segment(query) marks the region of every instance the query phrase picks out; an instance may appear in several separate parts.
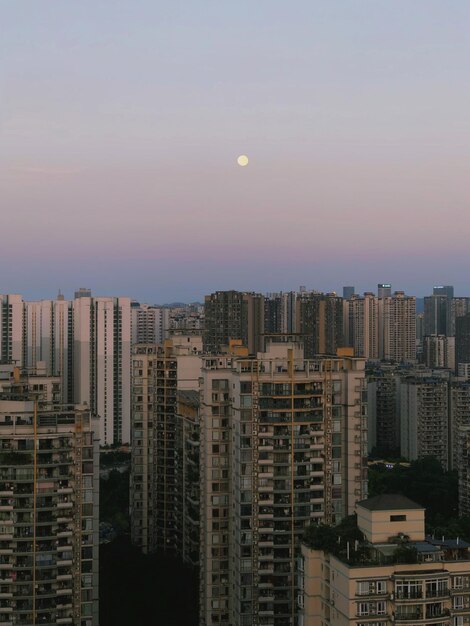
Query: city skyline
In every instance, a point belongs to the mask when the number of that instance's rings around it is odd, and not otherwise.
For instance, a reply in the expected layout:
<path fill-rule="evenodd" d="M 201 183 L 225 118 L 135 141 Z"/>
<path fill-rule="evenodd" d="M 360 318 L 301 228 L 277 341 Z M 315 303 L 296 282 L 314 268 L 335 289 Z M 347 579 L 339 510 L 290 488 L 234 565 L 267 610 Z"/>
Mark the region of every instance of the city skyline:
<path fill-rule="evenodd" d="M 467 66 L 470 45 L 466 37 L 470 8 L 463 0 L 447 5 L 437 2 L 312 3 L 300 0 L 294 6 L 278 2 L 215 4 L 207 0 L 196 4 L 121 0 L 111 3 L 59 4 L 46 0 L 25 10 L 22 2 L 4 4 L 0 10 L 2 24 L 0 192 L 9 230 L 0 255 L 5 268 L 16 267 L 0 274 L 4 291 L 18 291 L 37 298 L 36 284 L 52 293 L 67 284 L 89 284 L 95 292 L 131 293 L 141 300 L 172 301 L 186 296 L 190 301 L 229 284 L 237 289 L 288 290 L 314 276 L 317 289 L 340 284 L 340 274 L 347 285 L 357 276 L 370 286 L 385 278 L 413 293 L 424 283 L 446 282 L 451 275 L 459 293 L 465 293 L 467 173 L 469 157 Z M 238 167 L 236 160 L 241 153 L 249 157 L 248 167 Z"/>
<path fill-rule="evenodd" d="M 198 303 L 203 305 L 205 296 L 216 291 L 235 291 L 262 294 L 300 292 L 300 288 L 305 287 L 307 291 L 316 291 L 320 293 L 336 293 L 338 297 L 343 297 L 343 288 L 347 281 L 333 283 L 329 283 L 325 280 L 321 284 L 297 283 L 287 284 L 284 289 L 274 283 L 270 290 L 262 281 L 253 288 L 243 287 L 243 283 L 237 286 L 231 283 L 217 286 L 208 286 L 206 290 L 201 292 L 190 289 L 183 291 L 168 291 L 169 296 L 175 294 L 173 298 L 158 297 L 159 290 L 149 291 L 140 291 L 142 298 L 131 286 L 128 291 L 104 285 L 93 288 L 91 279 L 86 285 L 86 289 L 90 289 L 93 297 L 117 297 L 128 297 L 133 301 L 143 304 L 162 306 L 181 303 L 186 304 Z M 18 289 L 18 283 L 11 282 L 13 289 L 3 289 L 4 293 L 19 295 L 26 301 L 55 301 L 59 295 L 66 300 L 73 300 L 77 289 L 83 287 L 85 283 L 69 283 L 65 286 L 46 288 L 39 286 L 24 290 Z M 420 299 L 432 295 L 433 289 L 437 284 L 426 283 L 418 288 L 418 292 L 414 292 L 403 284 L 390 281 L 392 294 L 396 291 L 401 291 Z M 370 292 L 377 294 L 377 280 L 370 283 L 355 283 L 355 295 L 361 295 Z M 451 283 L 455 288 L 455 297 L 464 297 L 470 295 L 470 285 L 459 287 L 455 281 L 448 279 L 445 284 Z M 5 287 L 10 281 L 6 281 L 1 284 Z"/>

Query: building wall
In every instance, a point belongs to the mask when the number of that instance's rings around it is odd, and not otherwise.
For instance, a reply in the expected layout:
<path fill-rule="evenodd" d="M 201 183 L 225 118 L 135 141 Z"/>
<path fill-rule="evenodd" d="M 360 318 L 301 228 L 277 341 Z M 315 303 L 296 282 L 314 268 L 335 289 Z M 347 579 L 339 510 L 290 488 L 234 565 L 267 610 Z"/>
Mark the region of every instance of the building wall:
<path fill-rule="evenodd" d="M 3 597 L 9 598 L 8 603 L 3 600 L 0 606 L 0 623 L 72 623 L 82 626 L 97 626 L 99 619 L 98 607 L 99 587 L 99 444 L 89 412 L 83 406 L 67 412 L 40 408 L 35 419 L 34 401 L 15 401 L 0 399 L 0 501 L 1 505 L 0 546 L 3 555 L 0 575 Z"/>
<path fill-rule="evenodd" d="M 366 470 L 363 464 L 367 455 L 365 398 L 362 394 L 364 377 L 364 361 L 360 359 L 332 359 L 304 360 L 302 346 L 292 344 L 273 344 L 255 359 L 221 357 L 205 358 L 202 372 L 201 431 L 202 504 L 201 529 L 201 623 L 207 626 L 218 623 L 245 624 L 255 623 L 277 625 L 289 623 L 296 613 L 296 584 L 294 576 L 297 540 L 311 520 L 335 522 L 354 510 L 355 502 L 366 494 Z"/>

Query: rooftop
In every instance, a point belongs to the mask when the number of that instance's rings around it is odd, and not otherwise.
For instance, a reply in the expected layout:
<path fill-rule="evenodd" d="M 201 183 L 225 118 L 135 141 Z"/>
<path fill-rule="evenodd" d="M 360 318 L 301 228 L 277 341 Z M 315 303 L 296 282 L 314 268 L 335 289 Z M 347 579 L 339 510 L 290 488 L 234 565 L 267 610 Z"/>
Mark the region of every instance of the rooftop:
<path fill-rule="evenodd" d="M 405 496 L 398 494 L 384 494 L 363 500 L 358 502 L 356 505 L 371 511 L 381 511 L 412 510 L 425 509 L 422 506 L 414 502 Z"/>

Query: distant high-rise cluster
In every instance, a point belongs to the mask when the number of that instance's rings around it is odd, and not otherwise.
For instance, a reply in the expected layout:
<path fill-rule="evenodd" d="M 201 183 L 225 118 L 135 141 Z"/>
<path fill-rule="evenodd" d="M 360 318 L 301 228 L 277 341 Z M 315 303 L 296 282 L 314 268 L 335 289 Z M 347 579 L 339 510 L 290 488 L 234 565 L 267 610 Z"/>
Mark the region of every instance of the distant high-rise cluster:
<path fill-rule="evenodd" d="M 4 413 L 5 454 L 0 470 L 6 479 L 5 493 L 16 526 L 23 518 L 19 463 L 22 452 L 36 490 L 28 502 L 34 509 L 29 532 L 40 536 L 39 522 L 51 522 L 48 531 L 69 558 L 65 559 L 73 570 L 72 583 L 25 586 L 29 609 L 61 623 L 80 618 L 79 626 L 95 626 L 96 598 L 88 586 L 89 558 L 96 553 L 96 507 L 97 489 L 95 451 L 98 445 L 131 441 L 132 463 L 130 482 L 131 539 L 145 553 L 168 551 L 200 570 L 200 626 L 294 626 L 307 615 L 300 604 L 308 600 L 299 567 L 302 537 L 309 525 L 336 524 L 355 511 L 357 503 L 367 497 L 368 455 L 414 459 L 432 456 L 446 469 L 459 471 L 460 512 L 470 514 L 470 297 L 454 297 L 453 286 L 438 286 L 424 299 L 393 290 L 390 283 L 379 283 L 376 292 L 356 293 L 354 286 L 343 287 L 343 296 L 306 289 L 265 294 L 245 291 L 218 291 L 206 296 L 204 303 L 151 305 L 119 297 L 96 297 L 82 287 L 71 301 L 59 294 L 56 300 L 25 301 L 18 295 L 0 295 L 0 423 Z M 20 536 L 5 523 L 5 550 L 14 550 L 5 563 L 15 571 L 20 567 L 16 553 Z M 40 551 L 58 579 L 65 565 L 59 556 L 50 556 L 49 537 Z M 81 515 L 70 520 L 41 510 L 43 505 L 76 511 L 81 502 Z M 19 594 L 14 590 L 8 609 L 23 611 Z M 50 493 L 38 495 L 41 480 L 50 479 Z M 43 445 L 50 467 L 42 470 L 39 455 Z M 3 404 L 12 400 L 20 394 L 23 407 Z M 78 563 L 78 539 L 84 546 Z M 67 596 L 66 605 L 53 594 Z M 304 552 L 304 560 L 317 557 Z"/>
<path fill-rule="evenodd" d="M 74 300 L 66 300 L 60 295 L 56 300 L 24 301 L 20 295 L 0 295 L 1 325 L 1 347 L 2 363 L 12 363 L 32 374 L 43 368 L 47 375 L 61 377 L 63 403 L 87 404 L 93 414 L 99 415 L 100 439 L 104 445 L 130 440 L 130 372 L 131 326 L 130 298 L 90 297 L 88 290 L 80 289 Z"/>
<path fill-rule="evenodd" d="M 470 381 L 470 357 L 466 357 L 468 298 L 454 298 L 452 287 L 438 287 L 424 302 L 380 282 L 377 293 L 357 294 L 354 287 L 345 287 L 342 295 L 306 290 L 266 294 L 222 290 L 206 296 L 203 310 L 182 308 L 179 314 L 186 322 L 176 325 L 173 310 L 139 305 L 133 312 L 132 406 L 132 456 L 131 501 L 133 542 L 146 552 L 169 550 L 200 569 L 200 626 L 231 624 L 235 626 L 293 626 L 302 616 L 299 603 L 302 591 L 297 570 L 300 540 L 308 524 L 336 523 L 355 510 L 356 503 L 367 495 L 367 455 L 372 452 L 416 459 L 433 455 L 446 468 L 459 470 L 461 511 L 470 510 Z"/>
<path fill-rule="evenodd" d="M 265 612 L 264 624 L 287 624 L 296 610 L 296 582 L 294 574 L 298 540 L 311 520 L 332 523 L 353 512 L 355 502 L 366 494 L 367 421 L 364 360 L 349 356 L 305 358 L 302 341 L 271 338 L 266 351 L 253 358 L 240 342 L 232 340 L 222 354 L 203 354 L 189 336 L 167 341 L 163 346 L 135 346 L 133 360 L 133 454 L 131 496 L 133 541 L 146 552 L 161 548 L 173 550 L 189 562 L 198 561 L 201 571 L 201 624 L 250 623 Z"/>

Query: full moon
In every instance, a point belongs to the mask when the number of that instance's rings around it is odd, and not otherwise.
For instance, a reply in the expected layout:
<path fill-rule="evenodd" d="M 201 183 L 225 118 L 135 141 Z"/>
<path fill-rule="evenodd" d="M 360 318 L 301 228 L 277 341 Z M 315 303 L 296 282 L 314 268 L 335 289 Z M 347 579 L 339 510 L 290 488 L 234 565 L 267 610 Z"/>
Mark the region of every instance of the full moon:
<path fill-rule="evenodd" d="M 239 166 L 243 167 L 247 165 L 249 161 L 248 157 L 245 155 L 241 155 L 237 157 L 237 162 Z"/>

